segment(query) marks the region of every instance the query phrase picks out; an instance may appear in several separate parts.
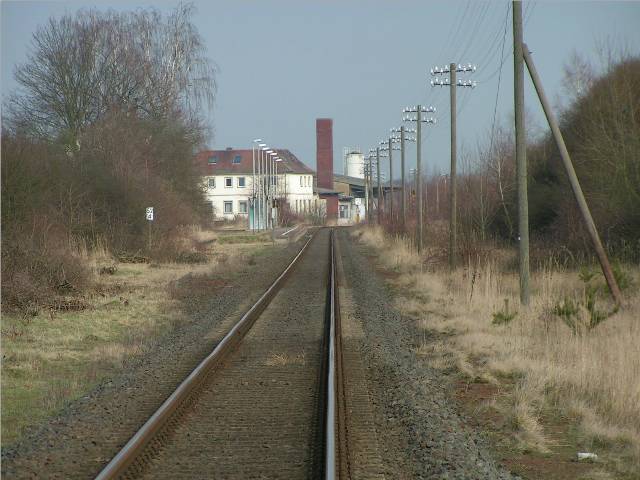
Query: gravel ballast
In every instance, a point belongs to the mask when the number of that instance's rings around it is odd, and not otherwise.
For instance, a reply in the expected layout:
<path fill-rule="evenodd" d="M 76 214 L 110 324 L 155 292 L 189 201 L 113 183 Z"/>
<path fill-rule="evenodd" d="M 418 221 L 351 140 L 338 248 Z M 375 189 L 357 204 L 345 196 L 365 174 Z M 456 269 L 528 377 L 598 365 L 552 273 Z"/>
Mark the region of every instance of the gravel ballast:
<path fill-rule="evenodd" d="M 279 275 L 299 250 L 305 239 L 298 242 L 269 248 L 254 257 L 254 261 L 230 265 L 227 271 L 218 272 L 214 277 L 223 287 L 213 289 L 205 297 L 199 291 L 185 306 L 191 321 L 153 342 L 147 352 L 131 361 L 121 375 L 105 381 L 88 394 L 70 403 L 60 414 L 43 425 L 32 428 L 15 444 L 2 449 L 2 478 L 39 478 L 93 478 L 196 365 L 210 352 L 229 329 Z"/>
<path fill-rule="evenodd" d="M 364 331 L 363 354 L 368 365 L 370 395 L 375 400 L 374 411 L 379 447 L 386 469 L 385 476 L 390 478 L 453 479 L 505 479 L 518 478 L 499 466 L 489 453 L 487 443 L 481 434 L 468 426 L 456 407 L 449 378 L 441 372 L 432 368 L 414 352 L 419 340 L 424 341 L 422 332 L 418 332 L 415 320 L 401 315 L 393 308 L 393 295 L 366 255 L 371 253 L 363 246 L 354 242 L 346 230 L 339 231 L 342 274 L 344 286 L 352 292 L 352 314 L 360 318 Z"/>

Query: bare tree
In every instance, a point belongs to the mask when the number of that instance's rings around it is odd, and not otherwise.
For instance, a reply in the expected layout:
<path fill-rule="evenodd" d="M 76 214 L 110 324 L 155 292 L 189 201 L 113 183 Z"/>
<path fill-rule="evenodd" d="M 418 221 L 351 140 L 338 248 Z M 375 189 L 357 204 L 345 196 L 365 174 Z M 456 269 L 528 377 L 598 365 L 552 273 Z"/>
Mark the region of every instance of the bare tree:
<path fill-rule="evenodd" d="M 215 67 L 207 57 L 202 39 L 191 20 L 195 10 L 191 4 L 181 4 L 166 19 L 156 10 L 144 10 L 124 13 L 83 10 L 75 14 L 51 20 L 34 34 L 31 51 L 26 62 L 16 68 L 15 76 L 20 88 L 9 100 L 9 113 L 13 127 L 28 133 L 61 140 L 73 148 L 78 148 L 82 131 L 111 110 L 120 109 L 159 119 L 171 116 L 181 116 L 190 123 L 198 120 L 202 107 L 212 107 L 215 91 Z"/>
<path fill-rule="evenodd" d="M 575 50 L 573 50 L 568 61 L 564 64 L 563 71 L 563 89 L 568 98 L 571 103 L 587 93 L 593 84 L 596 74 L 593 66 L 582 56 Z"/>

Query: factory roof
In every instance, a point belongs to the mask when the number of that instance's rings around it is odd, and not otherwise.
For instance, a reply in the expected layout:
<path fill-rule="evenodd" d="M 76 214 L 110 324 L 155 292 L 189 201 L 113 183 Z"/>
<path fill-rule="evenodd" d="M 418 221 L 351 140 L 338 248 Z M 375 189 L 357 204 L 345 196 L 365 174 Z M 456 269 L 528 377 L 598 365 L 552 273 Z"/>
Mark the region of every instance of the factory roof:
<path fill-rule="evenodd" d="M 363 178 L 356 177 L 337 174 L 334 174 L 334 182 L 350 184 L 349 185 L 361 186 L 363 187 L 365 186 L 365 182 Z"/>

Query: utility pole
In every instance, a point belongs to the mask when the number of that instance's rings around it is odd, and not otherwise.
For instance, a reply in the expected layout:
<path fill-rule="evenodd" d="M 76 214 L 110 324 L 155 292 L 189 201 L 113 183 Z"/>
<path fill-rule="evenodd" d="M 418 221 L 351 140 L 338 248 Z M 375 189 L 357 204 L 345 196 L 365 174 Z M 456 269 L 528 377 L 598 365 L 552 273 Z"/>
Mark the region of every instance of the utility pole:
<path fill-rule="evenodd" d="M 421 160 L 421 127 L 422 123 L 435 124 L 436 120 L 432 117 L 424 119 L 420 118 L 422 113 L 429 113 L 437 111 L 433 106 L 425 107 L 418 105 L 414 107 L 406 107 L 402 113 L 415 113 L 417 117 L 403 117 L 403 121 L 416 122 L 416 138 L 417 146 L 416 163 L 417 189 L 416 194 L 417 216 L 416 235 L 417 249 L 419 253 L 422 250 L 423 242 L 423 216 Z"/>
<path fill-rule="evenodd" d="M 402 124 L 400 128 L 401 148 L 401 171 L 402 193 L 401 210 L 402 220 L 402 224 L 403 232 L 406 232 L 406 193 L 405 170 L 405 129 Z"/>
<path fill-rule="evenodd" d="M 451 157 L 450 164 L 451 185 L 450 190 L 450 228 L 449 251 L 449 262 L 450 270 L 454 270 L 456 262 L 457 244 L 457 113 L 456 66 L 452 62 L 450 66 L 450 152 Z"/>
<path fill-rule="evenodd" d="M 376 159 L 377 181 L 377 189 L 378 187 L 377 196 L 378 201 L 377 206 L 377 222 L 379 226 L 381 223 L 381 189 L 380 166 L 380 148 L 376 146 Z"/>
<path fill-rule="evenodd" d="M 522 48 L 524 59 L 538 95 L 558 149 L 581 214 L 597 255 L 611 294 L 617 305 L 622 306 L 623 298 L 602 243 L 577 177 L 556 119 L 545 93 L 540 79 L 527 46 L 523 43 Z"/>
<path fill-rule="evenodd" d="M 370 148 L 368 160 L 369 186 L 370 190 L 369 197 L 370 204 L 369 217 L 369 223 L 373 223 L 373 206 L 374 202 L 373 193 L 373 158 L 374 150 Z"/>
<path fill-rule="evenodd" d="M 389 176 L 390 204 L 390 217 L 393 221 L 393 194 L 394 190 L 392 180 L 393 182 L 392 152 L 392 150 L 400 150 L 399 146 L 394 146 L 393 143 L 398 142 L 400 139 L 391 135 L 388 140 L 389 141 L 380 142 L 381 144 L 380 150 L 384 151 L 388 151 L 389 161 Z"/>
<path fill-rule="evenodd" d="M 443 68 L 436 67 L 431 69 L 431 75 L 441 75 L 447 73 L 451 76 L 443 80 L 437 79 L 431 81 L 431 86 L 450 86 L 451 141 L 450 191 L 450 211 L 449 228 L 450 232 L 449 239 L 449 264 L 450 270 L 454 270 L 456 262 L 457 240 L 457 206 L 456 202 L 457 198 L 456 179 L 457 160 L 456 115 L 456 87 L 468 87 L 475 88 L 476 82 L 457 80 L 457 72 L 473 72 L 477 68 L 469 63 L 467 66 L 451 63 Z"/>
<path fill-rule="evenodd" d="M 388 145 L 389 167 L 389 177 L 390 195 L 389 210 L 390 216 L 390 220 L 393 224 L 394 218 L 393 200 L 394 195 L 393 184 L 393 173 L 392 154 L 393 144 L 392 146 L 393 140 L 391 135 L 388 140 Z"/>
<path fill-rule="evenodd" d="M 405 164 L 405 141 L 416 141 L 415 137 L 407 137 L 405 133 L 415 133 L 415 129 L 408 129 L 401 125 L 400 128 L 395 128 L 391 129 L 391 133 L 400 133 L 400 137 L 395 137 L 396 141 L 400 141 L 401 163 L 401 173 L 402 193 L 401 212 L 403 233 L 404 231 L 406 234 L 406 200 L 407 202 L 406 189 Z"/>
<path fill-rule="evenodd" d="M 369 176 L 368 167 L 366 163 L 363 166 L 364 171 L 365 189 L 365 198 L 366 218 L 368 222 L 369 220 L 370 211 L 369 202 Z M 367 160 L 366 158 L 365 161 Z"/>
<path fill-rule="evenodd" d="M 527 172 L 526 149 L 526 139 L 524 109 L 524 81 L 523 46 L 522 1 L 512 1 L 513 12 L 514 72 L 515 137 L 516 171 L 518 203 L 519 257 L 520 299 L 521 304 L 527 306 L 530 300 L 529 276 L 529 235 L 528 212 Z"/>

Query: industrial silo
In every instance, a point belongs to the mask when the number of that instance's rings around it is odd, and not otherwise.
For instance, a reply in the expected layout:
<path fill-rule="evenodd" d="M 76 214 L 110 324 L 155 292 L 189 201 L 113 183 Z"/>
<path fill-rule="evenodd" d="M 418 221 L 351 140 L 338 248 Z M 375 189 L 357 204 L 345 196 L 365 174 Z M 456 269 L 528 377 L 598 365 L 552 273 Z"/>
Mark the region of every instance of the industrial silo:
<path fill-rule="evenodd" d="M 352 148 L 348 147 L 344 149 L 344 169 L 345 175 L 358 178 L 364 178 L 364 156 L 359 148 Z"/>

